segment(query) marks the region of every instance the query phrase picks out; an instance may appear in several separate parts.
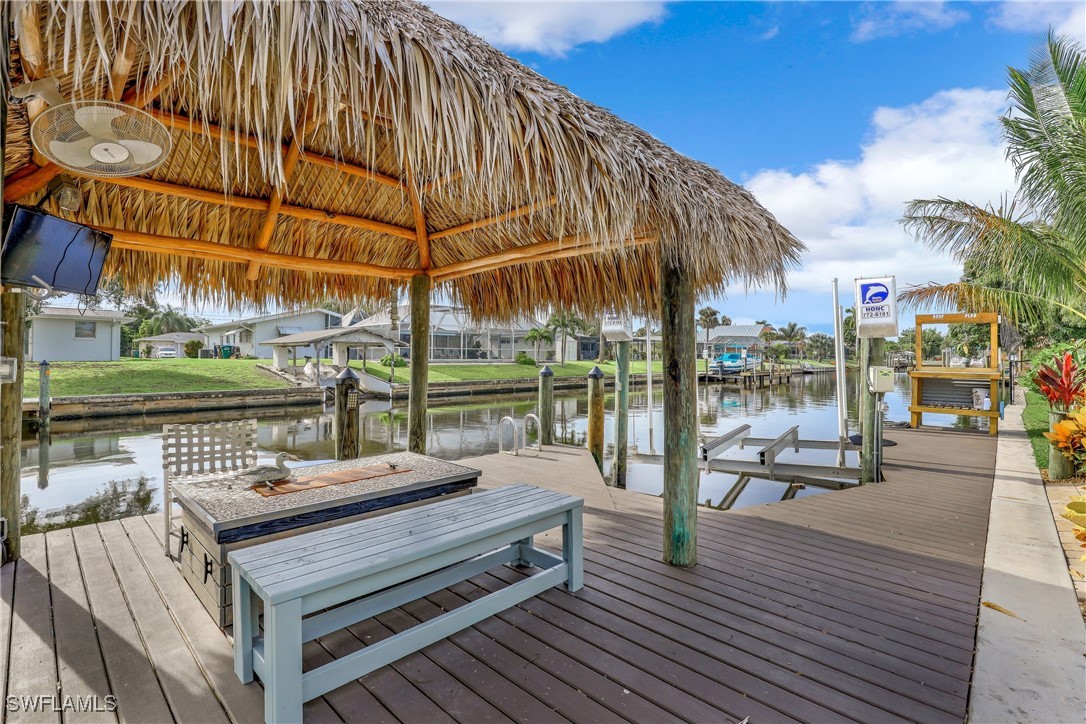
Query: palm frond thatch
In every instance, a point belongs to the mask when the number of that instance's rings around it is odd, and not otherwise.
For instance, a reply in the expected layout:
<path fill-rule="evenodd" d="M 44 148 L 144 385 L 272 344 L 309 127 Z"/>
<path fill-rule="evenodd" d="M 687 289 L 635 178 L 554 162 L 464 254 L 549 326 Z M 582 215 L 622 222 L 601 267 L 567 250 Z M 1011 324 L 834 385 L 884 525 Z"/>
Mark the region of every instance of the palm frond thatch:
<path fill-rule="evenodd" d="M 784 290 L 786 270 L 798 262 L 803 247 L 750 193 L 703 164 L 684 157 L 642 131 L 526 68 L 463 29 L 412 0 L 356 0 L 228 3 L 46 0 L 11 4 L 16 33 L 21 48 L 37 32 L 44 57 L 30 59 L 40 74 L 56 75 L 65 94 L 80 99 L 162 90 L 148 108 L 172 127 L 174 149 L 169 160 L 149 175 L 152 181 L 222 194 L 223 203 L 103 180 L 81 181 L 88 203 L 78 219 L 98 226 L 268 251 L 289 257 L 356 262 L 399 271 L 392 273 L 327 273 L 263 264 L 256 283 L 246 279 L 247 266 L 226 254 L 159 254 L 131 244 L 111 256 L 111 272 L 135 288 L 174 278 L 191 299 L 228 305 L 309 303 L 333 295 L 380 301 L 410 273 L 432 273 L 450 296 L 481 318 L 506 319 L 556 304 L 594 315 L 607 308 L 641 312 L 655 297 L 659 254 L 688 268 L 699 293 L 722 290 L 726 284 L 765 285 Z M 594 255 L 550 259 L 458 276 L 441 275 L 441 267 L 510 252 L 523 253 L 527 245 L 567 238 L 592 246 Z M 137 47 L 129 74 L 117 81 L 116 61 L 125 42 Z M 270 235 L 262 235 L 271 199 L 278 194 L 284 204 Z M 432 242 L 411 239 L 420 218 Z M 648 233 L 656 240 L 651 246 L 630 244 Z M 294 171 L 290 145 L 303 152 Z M 502 221 L 471 226 L 506 213 Z"/>

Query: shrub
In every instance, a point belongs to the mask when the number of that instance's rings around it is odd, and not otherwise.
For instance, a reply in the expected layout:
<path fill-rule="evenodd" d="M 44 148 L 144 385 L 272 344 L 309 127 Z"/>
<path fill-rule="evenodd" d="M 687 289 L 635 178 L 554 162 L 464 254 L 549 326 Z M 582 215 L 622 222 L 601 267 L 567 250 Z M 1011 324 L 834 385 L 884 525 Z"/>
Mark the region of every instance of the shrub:
<path fill-rule="evenodd" d="M 519 365 L 532 366 L 536 366 L 536 360 L 531 357 L 525 352 L 521 351 L 516 355 L 515 362 Z"/>
<path fill-rule="evenodd" d="M 388 354 L 381 358 L 379 362 L 380 366 L 392 366 L 395 361 L 395 367 L 404 367 L 408 366 L 407 360 L 401 356 Z"/>
<path fill-rule="evenodd" d="M 150 344 L 146 344 L 143 349 L 142 356 L 145 358 L 151 358 L 153 349 Z"/>
<path fill-rule="evenodd" d="M 204 343 L 200 340 L 194 340 L 196 339 L 187 341 L 184 345 L 184 350 L 186 357 L 195 358 L 199 356 L 199 352 L 204 348 Z"/>
<path fill-rule="evenodd" d="M 1062 357 L 1057 356 L 1053 361 L 1053 365 L 1041 365 L 1032 380 L 1042 394 L 1047 398 L 1051 409 L 1068 410 L 1081 401 L 1086 393 L 1086 380 L 1071 351 L 1066 351 Z"/>

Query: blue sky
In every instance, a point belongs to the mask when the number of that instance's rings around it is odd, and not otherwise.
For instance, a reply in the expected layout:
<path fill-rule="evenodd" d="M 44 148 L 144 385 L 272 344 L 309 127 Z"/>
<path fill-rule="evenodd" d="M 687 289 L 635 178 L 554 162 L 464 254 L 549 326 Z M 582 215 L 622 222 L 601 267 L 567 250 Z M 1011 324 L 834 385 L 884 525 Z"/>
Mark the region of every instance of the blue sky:
<path fill-rule="evenodd" d="M 1003 158 L 997 119 L 1004 106 L 1006 66 L 1023 66 L 1049 26 L 1080 39 L 1086 32 L 1085 3 L 799 2 L 556 2 L 431 2 L 435 10 L 462 23 L 539 72 L 644 129 L 681 152 L 715 166 L 727 176 L 751 189 L 763 204 L 810 247 L 803 267 L 792 274 L 786 301 L 776 301 L 774 290 L 747 293 L 741 288 L 730 290 L 727 299 L 703 300 L 739 320 L 797 321 L 813 330 L 829 330 L 831 317 L 830 278 L 839 276 L 847 300 L 855 275 L 897 274 L 899 285 L 956 279 L 959 270 L 946 258 L 936 258 L 904 234 L 897 222 L 908 200 L 942 195 L 986 204 L 1014 189 L 1014 174 Z"/>

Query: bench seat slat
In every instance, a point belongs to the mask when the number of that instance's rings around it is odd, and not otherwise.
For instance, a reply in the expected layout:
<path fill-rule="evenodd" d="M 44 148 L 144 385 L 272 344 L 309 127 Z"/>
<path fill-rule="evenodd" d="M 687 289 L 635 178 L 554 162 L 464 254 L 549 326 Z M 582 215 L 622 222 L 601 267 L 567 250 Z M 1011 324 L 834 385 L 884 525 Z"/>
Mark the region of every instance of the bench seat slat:
<path fill-rule="evenodd" d="M 450 549 L 471 549 L 471 556 L 485 551 L 474 544 L 502 536 L 513 530 L 532 529 L 541 533 L 540 523 L 545 520 L 551 523 L 569 510 L 572 506 L 556 506 L 542 510 L 533 510 L 529 518 L 523 509 L 518 509 L 519 516 L 509 515 L 493 522 L 481 522 L 468 528 L 454 528 L 436 537 L 429 537 L 422 542 L 409 548 L 392 546 L 382 553 L 369 556 L 344 558 L 340 564 L 303 567 L 298 571 L 282 573 L 269 580 L 260 579 L 252 580 L 252 586 L 262 597 L 272 601 L 280 601 L 305 596 L 313 591 L 331 588 L 347 582 L 369 578 L 379 581 L 386 579 L 386 571 L 394 571 L 398 574 L 411 569 L 413 563 L 425 560 Z M 382 585 L 392 585 L 396 581 L 387 581 Z"/>
<path fill-rule="evenodd" d="M 294 549 L 289 553 L 283 552 L 273 560 L 258 560 L 245 565 L 251 579 L 265 581 L 283 571 L 297 571 L 299 567 L 319 564 L 328 565 L 338 556 L 358 557 L 377 554 L 392 547 L 410 545 L 456 526 L 469 526 L 475 521 L 493 519 L 510 511 L 510 501 L 490 499 L 475 507 L 431 514 L 414 521 L 403 521 L 401 525 L 385 527 L 372 531 L 367 527 L 349 530 L 347 534 L 333 537 L 322 535 L 309 539 L 297 535 Z M 548 501 L 551 497 L 530 493 L 521 497 L 517 504 L 530 506 Z M 352 527 L 344 524 L 340 529 Z"/>
<path fill-rule="evenodd" d="M 474 505 L 493 500 L 504 500 L 508 494 L 495 495 L 507 490 L 522 493 L 540 489 L 524 484 L 518 484 L 502 488 L 478 492 L 459 498 L 431 503 L 421 506 L 393 512 L 358 522 L 367 524 L 367 529 L 378 535 L 382 529 L 401 529 L 405 526 L 423 525 L 437 517 L 456 513 L 461 505 L 467 505 L 470 500 Z M 236 551 L 235 559 L 247 566 L 260 565 L 267 561 L 292 556 L 297 548 L 299 539 L 312 540 L 319 535 L 323 541 L 334 541 L 342 537 L 356 535 L 357 528 L 351 525 L 346 525 L 262 543 L 258 550 L 247 548 Z"/>

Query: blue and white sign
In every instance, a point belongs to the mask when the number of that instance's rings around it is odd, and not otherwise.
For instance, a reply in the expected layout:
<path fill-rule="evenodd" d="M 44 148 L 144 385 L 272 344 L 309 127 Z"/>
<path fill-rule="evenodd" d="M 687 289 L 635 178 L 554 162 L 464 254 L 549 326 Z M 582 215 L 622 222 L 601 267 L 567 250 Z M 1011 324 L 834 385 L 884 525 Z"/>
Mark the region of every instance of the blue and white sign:
<path fill-rule="evenodd" d="M 882 338 L 898 336 L 898 328 L 895 278 L 891 277 L 855 279 L 856 299 L 856 332 L 858 338 Z"/>

